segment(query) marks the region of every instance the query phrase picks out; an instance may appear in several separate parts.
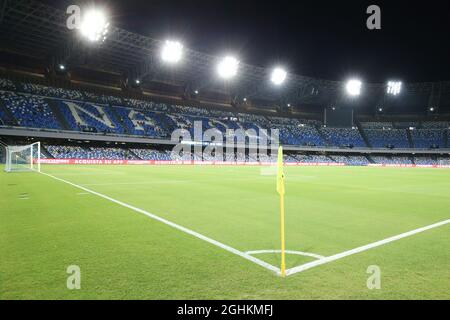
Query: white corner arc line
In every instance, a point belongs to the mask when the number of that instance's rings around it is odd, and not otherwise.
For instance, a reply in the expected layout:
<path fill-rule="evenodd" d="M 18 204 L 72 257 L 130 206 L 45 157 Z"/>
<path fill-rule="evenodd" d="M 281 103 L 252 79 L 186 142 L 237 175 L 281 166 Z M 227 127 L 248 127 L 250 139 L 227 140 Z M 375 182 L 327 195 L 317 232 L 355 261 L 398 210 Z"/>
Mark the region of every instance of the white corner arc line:
<path fill-rule="evenodd" d="M 425 231 L 445 225 L 450 223 L 450 219 L 448 219 L 443 221 L 430 225 L 407 232 L 398 235 L 363 246 L 346 251 L 311 262 L 286 270 L 286 275 L 289 276 L 312 268 L 321 265 L 344 258 L 345 257 L 359 253 L 374 248 L 417 234 Z"/>
<path fill-rule="evenodd" d="M 285 253 L 288 254 L 306 256 L 311 257 L 317 259 L 323 259 L 326 257 L 317 254 L 299 251 L 289 250 L 285 250 Z M 246 254 L 253 255 L 271 253 L 281 253 L 281 250 L 257 250 L 253 251 L 249 251 L 245 252 Z"/>
<path fill-rule="evenodd" d="M 146 215 L 146 216 L 163 223 L 174 228 L 198 238 L 223 249 L 241 257 L 269 270 L 274 272 L 278 275 L 282 274 L 281 273 L 280 269 L 266 262 L 252 256 L 220 242 L 205 236 L 201 234 L 182 226 L 160 217 L 142 209 L 133 206 L 123 202 L 89 189 L 71 182 L 54 176 L 43 172 L 40 173 L 44 175 L 54 179 L 85 191 L 112 202 L 142 214 Z"/>

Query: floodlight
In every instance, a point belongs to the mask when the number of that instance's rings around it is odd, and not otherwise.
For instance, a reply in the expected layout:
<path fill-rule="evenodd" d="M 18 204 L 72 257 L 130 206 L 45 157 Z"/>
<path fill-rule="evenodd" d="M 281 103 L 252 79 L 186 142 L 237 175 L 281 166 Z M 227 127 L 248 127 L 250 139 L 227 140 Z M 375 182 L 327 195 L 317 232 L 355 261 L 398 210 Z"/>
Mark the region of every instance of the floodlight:
<path fill-rule="evenodd" d="M 362 83 L 361 81 L 356 79 L 352 79 L 347 82 L 346 87 L 347 93 L 351 96 L 359 96 L 361 92 Z"/>
<path fill-rule="evenodd" d="M 383 110 L 383 108 L 381 107 L 377 110 L 380 112 L 384 111 Z"/>
<path fill-rule="evenodd" d="M 183 55 L 183 46 L 180 42 L 176 41 L 171 41 L 167 40 L 164 45 L 161 52 L 161 56 L 162 60 L 168 63 L 178 63 L 181 59 Z"/>
<path fill-rule="evenodd" d="M 430 111 L 432 112 L 436 109 L 434 107 L 430 107 L 429 110 Z"/>
<path fill-rule="evenodd" d="M 398 81 L 389 81 L 387 85 L 387 92 L 388 94 L 396 96 L 396 95 L 400 94 L 402 86 L 402 82 Z"/>
<path fill-rule="evenodd" d="M 243 98 L 243 101 L 246 102 L 247 100 L 247 98 Z"/>
<path fill-rule="evenodd" d="M 278 67 L 274 69 L 271 76 L 271 80 L 273 84 L 277 85 L 277 86 L 282 84 L 286 79 L 287 75 L 287 72 L 283 69 Z"/>
<path fill-rule="evenodd" d="M 81 34 L 87 39 L 92 42 L 97 42 L 101 40 L 104 41 L 108 32 L 109 23 L 107 20 L 105 13 L 101 11 L 96 9 L 91 10 L 86 12 L 81 22 L 80 29 Z"/>
<path fill-rule="evenodd" d="M 138 79 L 136 79 L 135 82 L 138 86 L 140 84 L 140 80 Z"/>
<path fill-rule="evenodd" d="M 198 92 L 200 91 L 196 90 L 193 92 L 197 95 L 200 93 Z"/>
<path fill-rule="evenodd" d="M 60 70 L 65 70 L 66 67 L 64 66 L 66 65 L 60 64 L 59 67 Z"/>
<path fill-rule="evenodd" d="M 239 61 L 235 58 L 231 56 L 227 56 L 221 60 L 217 67 L 217 71 L 219 76 L 224 79 L 230 79 L 235 76 L 237 75 L 238 68 L 239 64 Z"/>
<path fill-rule="evenodd" d="M 291 107 L 291 104 L 289 103 L 288 102 L 287 107 Z"/>

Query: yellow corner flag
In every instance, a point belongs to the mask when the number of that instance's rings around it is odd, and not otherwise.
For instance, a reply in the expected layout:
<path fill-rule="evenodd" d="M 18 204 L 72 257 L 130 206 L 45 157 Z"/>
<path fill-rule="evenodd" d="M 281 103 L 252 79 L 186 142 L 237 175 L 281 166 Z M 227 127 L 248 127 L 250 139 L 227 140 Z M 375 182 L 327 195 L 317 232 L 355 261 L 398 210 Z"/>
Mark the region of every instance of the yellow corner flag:
<path fill-rule="evenodd" d="M 284 178 L 285 180 L 284 173 L 283 153 L 282 145 L 281 147 L 280 145 L 278 152 L 278 159 L 277 164 L 278 168 L 277 173 L 277 191 L 280 195 L 284 195 L 285 191 Z"/>
<path fill-rule="evenodd" d="M 285 215 L 284 204 L 285 186 L 285 182 L 283 158 L 283 150 L 281 145 L 278 150 L 277 173 L 277 191 L 280 196 L 280 215 L 281 237 L 281 276 L 285 278 L 286 271 L 285 273 L 286 268 L 285 263 Z"/>

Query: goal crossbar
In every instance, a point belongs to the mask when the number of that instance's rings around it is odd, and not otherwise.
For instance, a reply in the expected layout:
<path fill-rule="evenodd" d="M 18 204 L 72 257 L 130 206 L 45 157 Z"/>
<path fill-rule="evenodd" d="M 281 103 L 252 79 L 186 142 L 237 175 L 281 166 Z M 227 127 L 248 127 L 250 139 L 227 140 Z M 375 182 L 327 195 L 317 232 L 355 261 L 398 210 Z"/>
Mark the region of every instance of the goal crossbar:
<path fill-rule="evenodd" d="M 41 165 L 40 161 L 41 147 L 40 142 L 37 142 L 29 145 L 19 146 L 6 146 L 6 156 L 5 171 L 10 172 L 41 171 Z"/>

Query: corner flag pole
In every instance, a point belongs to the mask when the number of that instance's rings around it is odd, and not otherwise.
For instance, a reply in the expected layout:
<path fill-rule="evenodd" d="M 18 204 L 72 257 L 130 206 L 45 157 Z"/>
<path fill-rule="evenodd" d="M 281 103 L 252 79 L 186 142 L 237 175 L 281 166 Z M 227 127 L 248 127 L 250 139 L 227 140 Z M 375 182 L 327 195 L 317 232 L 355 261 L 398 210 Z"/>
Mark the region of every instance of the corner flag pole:
<path fill-rule="evenodd" d="M 285 180 L 283 164 L 283 150 L 281 145 L 278 150 L 277 173 L 277 191 L 280 196 L 280 218 L 281 252 L 281 277 L 285 277 L 286 273 L 285 258 L 285 211 L 284 206 L 285 184 Z"/>

